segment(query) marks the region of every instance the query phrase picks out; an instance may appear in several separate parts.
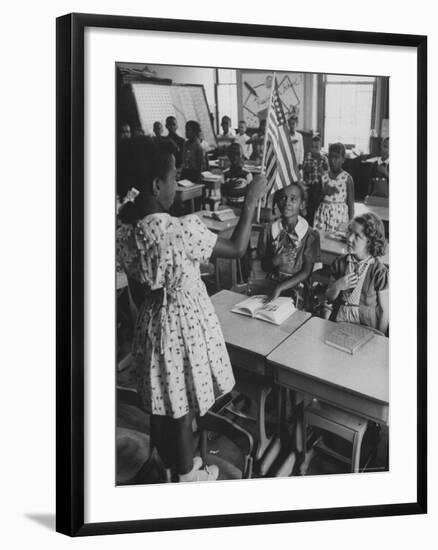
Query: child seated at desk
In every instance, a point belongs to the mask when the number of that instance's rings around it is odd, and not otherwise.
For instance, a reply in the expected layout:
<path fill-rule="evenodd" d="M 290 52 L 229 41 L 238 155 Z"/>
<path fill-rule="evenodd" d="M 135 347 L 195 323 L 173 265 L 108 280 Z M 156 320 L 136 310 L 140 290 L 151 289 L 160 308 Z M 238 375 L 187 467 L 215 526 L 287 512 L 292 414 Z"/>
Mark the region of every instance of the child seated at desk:
<path fill-rule="evenodd" d="M 231 164 L 229 169 L 225 170 L 223 174 L 224 176 L 223 195 L 228 205 L 235 207 L 242 207 L 247 191 L 248 186 L 252 179 L 252 174 L 243 168 L 244 160 L 241 147 L 239 143 L 235 142 L 228 147 L 228 156 Z"/>
<path fill-rule="evenodd" d="M 206 158 L 200 141 L 201 129 L 200 125 L 197 121 L 191 120 L 186 123 L 186 137 L 187 139 L 184 143 L 182 157 L 182 165 L 181 178 L 186 178 L 195 183 L 199 183 L 201 176 L 201 172 L 208 169 L 208 164 L 206 167 Z"/>
<path fill-rule="evenodd" d="M 315 216 L 314 227 L 319 230 L 327 232 L 336 231 L 340 225 L 347 225 L 354 215 L 354 185 L 352 177 L 342 168 L 345 157 L 345 146 L 341 143 L 334 143 L 329 146 L 329 152 L 328 156 L 329 166 L 329 172 L 322 175 L 322 201 L 318 207 Z"/>
<path fill-rule="evenodd" d="M 361 324 L 377 329 L 385 335 L 388 328 L 389 316 L 388 268 L 378 259 L 385 253 L 386 243 L 383 222 L 379 217 L 370 212 L 354 218 L 349 226 L 347 234 L 347 244 L 348 254 L 336 259 L 332 265 L 331 272 L 331 281 L 327 289 L 326 296 L 329 302 L 333 302 L 333 308 L 330 319 L 337 322 L 342 321 Z"/>
<path fill-rule="evenodd" d="M 280 218 L 269 225 L 262 236 L 259 245 L 259 254 L 261 258 L 261 264 L 268 277 L 273 283 L 269 296 L 272 300 L 283 294 L 291 295 L 301 283 L 306 283 L 312 273 L 315 263 L 320 261 L 320 242 L 319 233 L 311 228 L 306 220 L 300 215 L 305 207 L 305 191 L 301 185 L 294 183 L 275 192 L 273 203 L 273 207 L 278 206 L 281 214 Z"/>
<path fill-rule="evenodd" d="M 238 134 L 236 137 L 235 141 L 239 143 L 241 147 L 244 159 L 249 160 L 252 150 L 250 139 L 246 132 L 247 130 L 247 126 L 245 121 L 240 121 L 238 128 Z"/>

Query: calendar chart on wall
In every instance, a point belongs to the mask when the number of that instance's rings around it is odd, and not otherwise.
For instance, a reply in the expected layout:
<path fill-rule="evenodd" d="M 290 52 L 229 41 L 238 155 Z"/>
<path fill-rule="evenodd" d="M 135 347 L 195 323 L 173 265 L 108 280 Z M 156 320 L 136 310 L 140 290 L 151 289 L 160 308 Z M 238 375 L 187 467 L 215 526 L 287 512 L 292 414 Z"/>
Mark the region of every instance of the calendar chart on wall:
<path fill-rule="evenodd" d="M 183 138 L 186 121 L 195 120 L 200 123 L 204 138 L 212 148 L 216 146 L 216 140 L 210 117 L 203 85 L 169 85 L 138 82 L 131 85 L 136 104 L 140 123 L 145 134 L 151 134 L 153 127 L 153 123 L 158 120 L 165 128 L 165 121 L 168 116 L 175 116 L 178 123 L 178 132 Z"/>

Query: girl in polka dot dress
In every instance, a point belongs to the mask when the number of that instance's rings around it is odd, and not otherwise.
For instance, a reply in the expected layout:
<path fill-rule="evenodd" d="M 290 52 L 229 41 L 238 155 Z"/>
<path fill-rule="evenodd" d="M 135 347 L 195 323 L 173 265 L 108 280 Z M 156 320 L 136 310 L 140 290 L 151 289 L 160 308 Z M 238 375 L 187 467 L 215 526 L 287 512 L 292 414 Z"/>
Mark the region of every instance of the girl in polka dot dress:
<path fill-rule="evenodd" d="M 320 231 L 329 232 L 336 231 L 340 226 L 345 228 L 354 215 L 354 185 L 352 177 L 345 171 L 342 168 L 345 156 L 345 146 L 341 143 L 334 143 L 329 146 L 328 160 L 330 169 L 328 173 L 323 174 L 321 179 L 322 187 L 322 200 L 316 211 L 314 221 L 314 227 Z"/>
<path fill-rule="evenodd" d="M 265 177 L 256 178 L 249 189 L 239 222 L 231 239 L 223 240 L 209 230 L 195 214 L 176 219 L 167 213 L 174 200 L 176 188 L 175 160 L 164 144 L 153 144 L 145 141 L 144 153 L 136 159 L 137 188 L 141 191 L 135 201 L 124 206 L 121 212 L 122 224 L 117 233 L 117 252 L 118 260 L 127 274 L 134 297 L 140 305 L 133 341 L 133 356 L 136 363 L 138 391 L 145 408 L 151 415 L 151 436 L 166 467 L 178 475 L 180 481 L 215 480 L 219 475 L 215 465 L 201 469 L 198 461 L 194 462 L 192 420 L 194 414 L 205 415 L 218 397 L 231 391 L 235 381 L 220 326 L 212 304 L 200 276 L 200 264 L 208 262 L 212 255 L 231 258 L 241 257 L 247 248 L 254 212 L 258 198 L 267 190 Z"/>

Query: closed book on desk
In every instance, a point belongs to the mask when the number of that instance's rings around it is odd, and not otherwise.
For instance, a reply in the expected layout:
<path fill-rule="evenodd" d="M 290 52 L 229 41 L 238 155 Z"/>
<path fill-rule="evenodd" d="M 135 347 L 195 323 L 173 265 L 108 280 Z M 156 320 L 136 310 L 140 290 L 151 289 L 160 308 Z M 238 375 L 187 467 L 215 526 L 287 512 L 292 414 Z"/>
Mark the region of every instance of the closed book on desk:
<path fill-rule="evenodd" d="M 212 215 L 213 218 L 218 220 L 219 221 L 228 221 L 228 220 L 236 218 L 236 215 L 232 209 L 221 209 L 223 210 L 218 210 L 213 212 Z"/>
<path fill-rule="evenodd" d="M 187 179 L 182 179 L 177 182 L 178 186 L 183 187 L 191 187 L 195 185 L 193 182 Z"/>
<path fill-rule="evenodd" d="M 276 325 L 280 325 L 296 311 L 294 304 L 291 298 L 285 297 L 280 297 L 267 303 L 267 295 L 254 295 L 237 304 L 231 311 L 240 314 L 249 316 L 253 318 L 269 322 Z"/>
<path fill-rule="evenodd" d="M 362 347 L 373 337 L 374 333 L 366 327 L 358 324 L 346 323 L 341 323 L 325 338 L 325 343 L 328 345 L 352 355 L 358 351 Z"/>

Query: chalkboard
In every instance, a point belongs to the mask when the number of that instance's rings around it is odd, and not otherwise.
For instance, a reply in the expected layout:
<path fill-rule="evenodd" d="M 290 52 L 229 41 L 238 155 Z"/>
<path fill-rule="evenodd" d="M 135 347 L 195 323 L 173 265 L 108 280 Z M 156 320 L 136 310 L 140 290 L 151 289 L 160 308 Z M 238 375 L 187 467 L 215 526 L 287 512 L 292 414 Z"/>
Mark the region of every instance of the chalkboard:
<path fill-rule="evenodd" d="M 157 83 L 139 83 L 132 83 L 132 89 L 136 104 L 140 123 L 145 134 L 152 133 L 153 123 L 159 120 L 165 127 L 165 121 L 168 116 L 175 116 L 178 123 L 178 133 L 185 138 L 185 123 L 190 120 L 195 120 L 200 123 L 204 138 L 212 148 L 216 146 L 216 140 L 210 117 L 204 89 L 202 85 L 182 85 L 178 84 L 172 85 Z"/>

